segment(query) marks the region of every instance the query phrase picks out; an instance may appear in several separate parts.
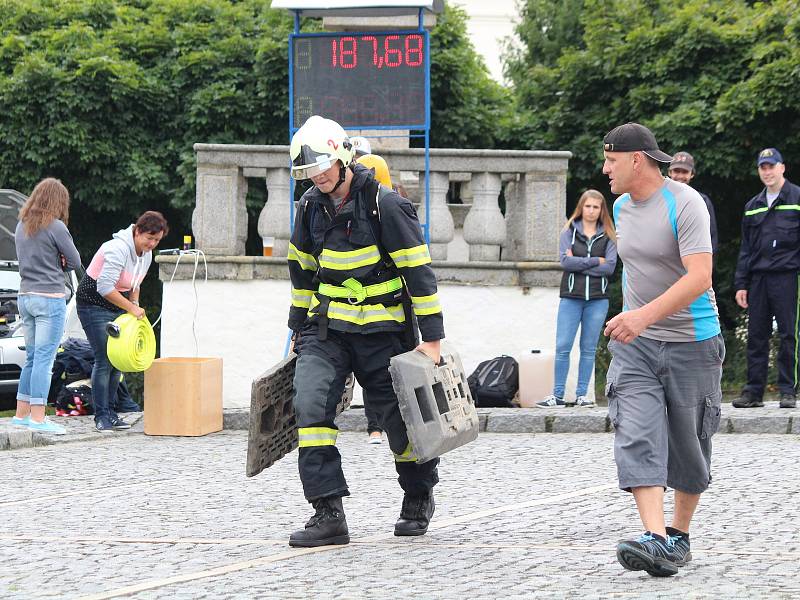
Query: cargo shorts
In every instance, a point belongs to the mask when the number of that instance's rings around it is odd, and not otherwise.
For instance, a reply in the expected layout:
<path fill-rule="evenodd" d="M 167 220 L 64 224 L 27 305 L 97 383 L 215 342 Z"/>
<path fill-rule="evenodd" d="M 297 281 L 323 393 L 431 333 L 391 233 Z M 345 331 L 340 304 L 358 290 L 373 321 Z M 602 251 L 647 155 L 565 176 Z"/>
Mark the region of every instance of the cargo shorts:
<path fill-rule="evenodd" d="M 706 490 L 711 481 L 711 439 L 720 424 L 721 378 L 725 349 L 722 335 L 695 342 L 666 342 L 640 337 L 627 344 L 611 340 L 607 346 L 613 357 L 608 370 L 606 388 L 609 417 L 615 429 L 614 452 L 620 488 L 630 492 L 633 487 L 663 486 L 691 494 L 699 494 Z"/>

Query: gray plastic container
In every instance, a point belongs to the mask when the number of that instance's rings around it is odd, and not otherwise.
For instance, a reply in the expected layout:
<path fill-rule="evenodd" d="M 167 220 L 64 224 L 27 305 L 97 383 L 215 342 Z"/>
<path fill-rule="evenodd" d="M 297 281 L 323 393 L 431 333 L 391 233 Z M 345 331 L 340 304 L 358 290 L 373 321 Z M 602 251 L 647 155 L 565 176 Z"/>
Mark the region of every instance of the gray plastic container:
<path fill-rule="evenodd" d="M 459 355 L 449 344 L 442 342 L 441 362 L 437 367 L 427 355 L 415 350 L 391 358 L 389 369 L 399 404 L 401 415 L 405 423 L 414 454 L 420 462 L 425 462 L 476 439 L 479 431 L 479 420 Z"/>

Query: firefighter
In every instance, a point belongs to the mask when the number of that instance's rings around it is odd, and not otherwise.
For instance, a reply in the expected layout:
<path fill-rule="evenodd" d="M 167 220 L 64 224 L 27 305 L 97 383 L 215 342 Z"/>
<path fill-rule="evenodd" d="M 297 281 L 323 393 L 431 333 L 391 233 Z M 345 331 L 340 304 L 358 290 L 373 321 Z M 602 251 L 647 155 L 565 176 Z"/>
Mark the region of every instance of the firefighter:
<path fill-rule="evenodd" d="M 314 184 L 300 199 L 288 254 L 292 293 L 289 322 L 298 356 L 294 381 L 294 402 L 299 436 L 299 472 L 305 495 L 316 511 L 303 528 L 291 534 L 289 545 L 304 547 L 349 543 L 349 534 L 341 498 L 350 494 L 342 469 L 334 420 L 346 377 L 353 372 L 379 416 L 380 425 L 387 434 L 404 500 L 394 531 L 397 536 L 425 535 L 434 510 L 433 486 L 438 482 L 437 459 L 417 464 L 388 371 L 390 357 L 415 348 L 439 363 L 440 341 L 444 336 L 443 321 L 431 260 L 415 210 L 409 201 L 377 183 L 371 171 L 354 161 L 354 149 L 342 126 L 331 120 L 312 115 L 291 140 L 292 177 L 297 180 L 310 179 Z M 416 321 L 423 341 L 416 343 Z"/>

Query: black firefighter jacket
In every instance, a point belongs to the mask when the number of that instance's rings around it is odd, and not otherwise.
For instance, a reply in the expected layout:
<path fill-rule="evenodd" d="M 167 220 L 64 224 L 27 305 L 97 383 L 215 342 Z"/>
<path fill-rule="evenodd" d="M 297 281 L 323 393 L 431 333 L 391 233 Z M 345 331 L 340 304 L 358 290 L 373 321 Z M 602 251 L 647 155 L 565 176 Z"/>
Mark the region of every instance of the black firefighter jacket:
<path fill-rule="evenodd" d="M 383 331 L 405 331 L 407 318 L 403 305 L 403 297 L 408 293 L 423 341 L 434 341 L 444 338 L 443 318 L 430 257 L 414 207 L 409 200 L 386 188 L 380 188 L 371 171 L 355 163 L 349 198 L 341 207 L 335 206 L 330 197 L 313 187 L 304 194 L 300 200 L 288 252 L 289 269 L 292 286 L 292 303 L 289 316 L 289 328 L 298 332 L 307 319 L 318 319 L 327 306 L 328 327 L 337 331 L 368 333 Z M 320 284 L 349 287 L 380 288 L 374 284 L 390 283 L 392 289 L 400 286 L 398 277 L 402 277 L 403 287 L 383 294 L 359 298 L 355 292 L 349 297 L 331 297 L 320 293 Z M 367 194 L 375 194 L 379 217 L 370 219 L 368 215 L 371 204 L 367 199 Z"/>

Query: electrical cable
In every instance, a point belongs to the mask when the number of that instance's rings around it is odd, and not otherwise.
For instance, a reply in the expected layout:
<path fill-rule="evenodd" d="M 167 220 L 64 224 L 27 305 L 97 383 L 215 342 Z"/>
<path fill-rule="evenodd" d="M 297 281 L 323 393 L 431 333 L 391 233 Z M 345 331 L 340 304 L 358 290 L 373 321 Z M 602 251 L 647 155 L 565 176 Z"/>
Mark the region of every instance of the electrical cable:
<path fill-rule="evenodd" d="M 178 255 L 173 272 L 169 280 L 168 284 L 172 283 L 177 272 L 178 267 L 183 256 L 188 255 L 194 256 L 194 266 L 192 276 L 192 285 L 194 293 L 194 305 L 192 321 L 192 330 L 195 349 L 195 357 L 199 356 L 199 343 L 196 328 L 197 316 L 199 305 L 199 299 L 196 284 L 196 275 L 199 264 L 200 258 L 202 258 L 205 272 L 204 283 L 208 282 L 208 270 L 206 258 L 204 252 L 198 249 L 192 249 L 178 251 Z M 159 316 L 153 324 L 153 326 L 160 322 L 163 315 L 163 305 L 162 310 Z M 166 253 L 162 251 L 161 254 Z"/>

